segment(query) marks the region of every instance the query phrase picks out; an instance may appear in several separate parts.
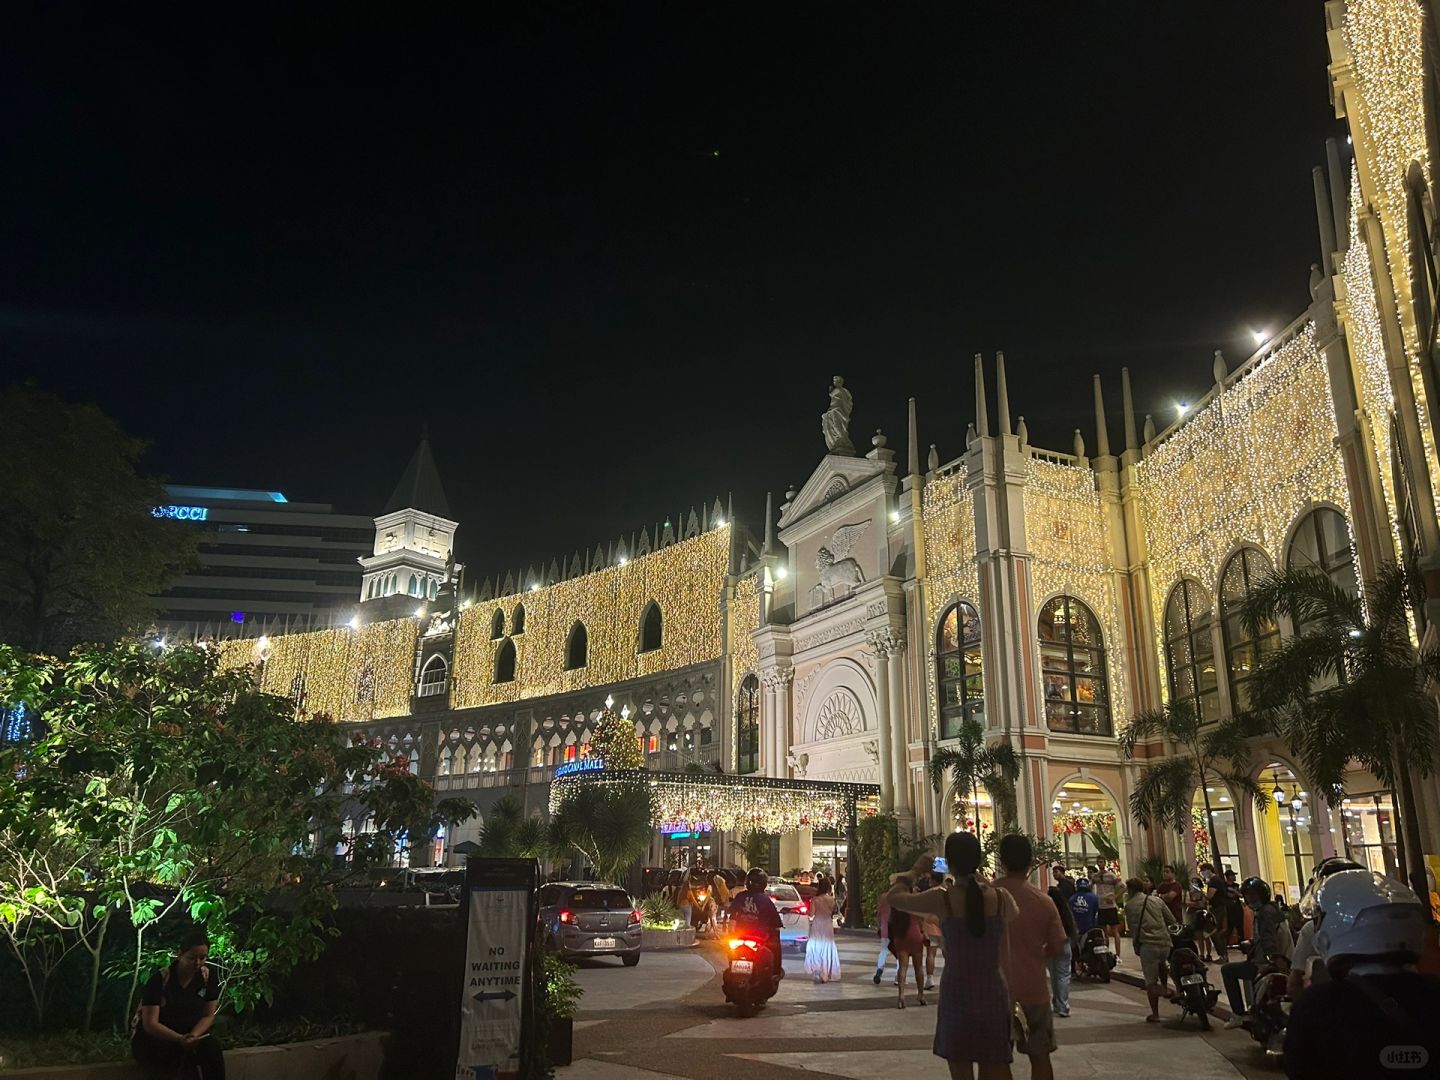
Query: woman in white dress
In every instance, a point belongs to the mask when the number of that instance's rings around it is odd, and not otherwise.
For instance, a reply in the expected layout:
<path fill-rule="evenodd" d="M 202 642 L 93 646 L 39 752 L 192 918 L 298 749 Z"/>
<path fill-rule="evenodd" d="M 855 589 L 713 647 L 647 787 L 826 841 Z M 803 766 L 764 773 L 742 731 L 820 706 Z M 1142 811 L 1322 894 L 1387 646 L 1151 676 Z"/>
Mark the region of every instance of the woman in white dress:
<path fill-rule="evenodd" d="M 834 921 L 836 906 L 829 881 L 823 879 L 817 886 L 816 892 L 811 901 L 811 916 L 808 941 L 806 946 L 805 967 L 806 972 L 817 983 L 840 980 L 841 974 L 840 962 L 835 938 Z"/>

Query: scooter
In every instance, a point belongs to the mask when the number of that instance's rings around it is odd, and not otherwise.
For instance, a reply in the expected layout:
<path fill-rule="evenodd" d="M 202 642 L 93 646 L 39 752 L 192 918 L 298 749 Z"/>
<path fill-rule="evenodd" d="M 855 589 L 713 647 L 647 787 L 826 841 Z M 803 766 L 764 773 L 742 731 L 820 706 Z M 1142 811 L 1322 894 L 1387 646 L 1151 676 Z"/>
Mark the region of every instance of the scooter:
<path fill-rule="evenodd" d="M 1262 1047 L 1269 1058 L 1278 1059 L 1282 1057 L 1291 1000 L 1288 995 L 1287 974 L 1273 968 L 1265 968 L 1255 979 L 1253 1000 L 1244 1026 Z"/>
<path fill-rule="evenodd" d="M 1116 966 L 1117 958 L 1108 943 L 1103 928 L 1095 927 L 1088 931 L 1082 939 L 1079 952 L 1079 962 L 1075 972 L 1078 977 L 1092 979 L 1103 982 L 1111 981 L 1111 970 Z"/>
<path fill-rule="evenodd" d="M 1208 1015 L 1218 1000 L 1218 990 L 1210 985 L 1208 978 L 1208 966 L 1200 956 L 1195 944 L 1195 927 L 1172 925 L 1170 929 L 1172 948 L 1169 955 L 1168 964 L 1175 987 L 1171 1000 L 1182 1008 L 1181 1021 L 1189 1014 L 1197 1015 L 1201 1031 L 1211 1030 Z"/>
<path fill-rule="evenodd" d="M 735 1004 L 738 1017 L 749 1017 L 765 1004 L 778 991 L 779 977 L 777 973 L 780 958 L 773 952 L 772 941 L 768 936 L 749 927 L 742 927 L 728 940 L 729 958 L 727 967 L 722 977 L 722 986 L 726 1000 Z"/>

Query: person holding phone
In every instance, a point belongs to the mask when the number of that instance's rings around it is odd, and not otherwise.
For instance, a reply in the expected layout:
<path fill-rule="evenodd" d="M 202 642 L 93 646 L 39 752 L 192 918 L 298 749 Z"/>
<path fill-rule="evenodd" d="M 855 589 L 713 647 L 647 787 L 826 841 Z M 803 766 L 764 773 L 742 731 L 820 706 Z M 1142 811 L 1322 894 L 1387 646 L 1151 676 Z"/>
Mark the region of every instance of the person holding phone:
<path fill-rule="evenodd" d="M 154 972 L 144 986 L 132 1039 L 132 1052 L 136 1061 L 154 1077 L 172 1077 L 185 1065 L 193 1062 L 203 1080 L 224 1080 L 225 1066 L 219 1042 L 211 1033 L 218 1004 L 218 989 L 206 963 L 210 942 L 202 929 L 195 929 L 182 938 L 176 957 L 168 967 Z"/>

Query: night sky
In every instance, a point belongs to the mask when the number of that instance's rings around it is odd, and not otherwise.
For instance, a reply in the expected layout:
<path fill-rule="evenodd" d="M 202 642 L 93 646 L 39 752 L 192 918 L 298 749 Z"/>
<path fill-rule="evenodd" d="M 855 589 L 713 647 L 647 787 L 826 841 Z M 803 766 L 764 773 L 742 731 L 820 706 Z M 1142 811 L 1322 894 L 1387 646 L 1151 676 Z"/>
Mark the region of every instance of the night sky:
<path fill-rule="evenodd" d="M 883 426 L 904 465 L 905 398 L 918 397 L 921 440 L 953 459 L 974 411 L 971 354 L 1006 350 L 1014 412 L 1026 415 L 1032 442 L 1068 452 L 1077 425 L 1093 449 L 1090 373 L 1105 376 L 1119 442 L 1119 367 L 1131 366 L 1139 408 L 1168 423 L 1176 402 L 1205 392 L 1216 346 L 1236 364 L 1252 351 L 1251 329 L 1277 330 L 1303 311 L 1318 250 L 1309 171 L 1339 127 L 1328 102 L 1321 0 L 1223 3 L 648 4 L 337 5 L 6 5 L 0 16 L 0 383 L 29 379 L 68 398 L 95 401 L 152 444 L 146 465 L 176 482 L 263 487 L 369 514 L 379 511 L 427 421 L 472 574 L 485 575 L 589 547 L 727 492 L 757 527 L 765 491 L 803 482 L 824 450 L 818 424 L 831 374 L 843 374 L 855 395 L 854 442 Z"/>

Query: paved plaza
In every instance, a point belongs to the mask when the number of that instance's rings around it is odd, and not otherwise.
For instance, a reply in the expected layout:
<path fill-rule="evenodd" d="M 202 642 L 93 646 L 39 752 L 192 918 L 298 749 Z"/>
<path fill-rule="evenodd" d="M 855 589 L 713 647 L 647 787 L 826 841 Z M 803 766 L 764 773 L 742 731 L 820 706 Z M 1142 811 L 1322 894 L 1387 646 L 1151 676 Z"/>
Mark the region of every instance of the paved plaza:
<path fill-rule="evenodd" d="M 877 948 L 870 937 L 840 935 L 843 975 L 840 984 L 816 985 L 804 975 L 802 952 L 787 950 L 787 975 L 776 998 L 756 1017 L 738 1020 L 719 989 L 721 947 L 707 942 L 689 951 L 646 953 L 638 968 L 626 969 L 610 959 L 586 962 L 578 976 L 586 992 L 576 1024 L 574 1065 L 558 1071 L 562 1080 L 605 1080 L 640 1076 L 701 1078 L 744 1075 L 749 1080 L 811 1075 L 859 1078 L 948 1076 L 943 1062 L 931 1054 L 936 1007 L 916 1007 L 912 988 L 905 1011 L 896 1009 L 892 964 L 881 987 L 872 984 Z M 1161 1025 L 1144 1024 L 1144 994 L 1118 980 L 1107 985 L 1083 984 L 1072 989 L 1072 1017 L 1056 1021 L 1060 1048 L 1054 1059 L 1056 1073 L 1067 1080 L 1164 1074 L 1195 1080 L 1282 1076 L 1280 1069 L 1266 1064 L 1257 1045 L 1242 1031 L 1222 1031 L 1218 1020 L 1209 1034 L 1200 1033 L 1193 1019 L 1180 1027 L 1176 1008 L 1163 1004 Z M 1029 1077 L 1028 1061 L 1017 1056 L 1014 1076 Z"/>

